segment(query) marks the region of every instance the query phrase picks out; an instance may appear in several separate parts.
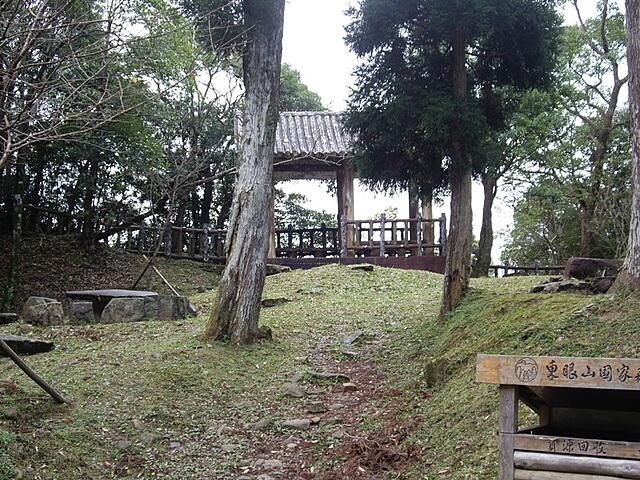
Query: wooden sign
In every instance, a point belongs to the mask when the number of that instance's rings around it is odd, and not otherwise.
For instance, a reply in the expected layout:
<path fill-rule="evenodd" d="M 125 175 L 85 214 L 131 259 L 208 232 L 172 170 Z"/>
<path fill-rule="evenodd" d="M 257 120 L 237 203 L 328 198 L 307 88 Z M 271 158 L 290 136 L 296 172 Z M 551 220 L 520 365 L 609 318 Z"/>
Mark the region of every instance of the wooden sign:
<path fill-rule="evenodd" d="M 625 390 L 640 389 L 640 359 L 531 356 L 478 355 L 476 367 L 476 382 L 509 385 L 587 388 Z"/>

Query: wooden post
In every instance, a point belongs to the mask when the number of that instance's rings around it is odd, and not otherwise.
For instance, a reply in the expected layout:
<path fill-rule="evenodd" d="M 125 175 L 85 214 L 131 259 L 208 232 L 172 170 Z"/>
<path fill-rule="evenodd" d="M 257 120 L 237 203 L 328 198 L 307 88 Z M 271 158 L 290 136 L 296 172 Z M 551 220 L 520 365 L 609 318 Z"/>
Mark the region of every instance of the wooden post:
<path fill-rule="evenodd" d="M 514 476 L 514 436 L 517 430 L 518 418 L 518 395 L 516 386 L 508 385 L 500 385 L 500 407 L 499 430 L 499 475 L 498 480 L 513 480 Z"/>
<path fill-rule="evenodd" d="M 423 234 L 423 230 L 422 225 L 423 221 L 421 216 L 416 217 L 417 233 L 417 256 L 422 256 L 423 254 L 422 240 Z"/>
<path fill-rule="evenodd" d="M 433 214 L 432 201 L 423 198 L 422 203 L 421 216 L 424 220 L 421 231 L 422 231 L 422 237 L 424 244 L 428 245 L 432 245 L 435 243 Z M 426 255 L 433 255 L 434 251 L 433 247 L 427 247 L 424 253 Z"/>
<path fill-rule="evenodd" d="M 347 222 L 346 217 L 343 213 L 340 217 L 340 231 L 341 251 L 340 256 L 344 258 L 348 257 L 347 234 Z"/>
<path fill-rule="evenodd" d="M 202 247 L 203 253 L 203 261 L 208 262 L 210 258 L 211 247 L 210 236 L 209 238 L 211 226 L 210 222 L 203 225 Z"/>
<path fill-rule="evenodd" d="M 338 200 L 338 215 L 345 216 L 347 222 L 351 222 L 355 219 L 354 214 L 354 186 L 355 170 L 349 161 L 345 160 L 341 168 L 336 172 Z M 351 247 L 355 242 L 354 226 L 348 223 L 346 224 L 347 248 Z"/>
<path fill-rule="evenodd" d="M 415 185 L 411 185 L 409 188 L 409 219 L 413 219 L 418 217 L 418 193 L 417 189 Z M 407 238 L 409 244 L 417 243 L 418 225 L 410 221 L 409 225 L 409 230 Z M 416 254 L 413 251 L 412 254 Z"/>
<path fill-rule="evenodd" d="M 380 219 L 380 243 L 379 256 L 384 258 L 385 254 L 385 225 L 386 215 L 382 212 Z"/>

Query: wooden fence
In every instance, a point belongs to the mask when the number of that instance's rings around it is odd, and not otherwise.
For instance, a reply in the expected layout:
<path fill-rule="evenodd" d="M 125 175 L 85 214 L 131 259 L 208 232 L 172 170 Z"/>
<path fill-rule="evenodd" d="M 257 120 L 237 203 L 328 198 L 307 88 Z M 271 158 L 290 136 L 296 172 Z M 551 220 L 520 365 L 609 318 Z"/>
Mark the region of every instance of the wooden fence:
<path fill-rule="evenodd" d="M 504 276 L 529 275 L 538 275 L 542 274 L 547 275 L 558 275 L 563 274 L 565 267 L 564 265 L 556 266 L 544 266 L 540 265 L 528 266 L 502 265 L 491 265 L 489 268 L 489 276 L 491 276 L 492 270 L 495 277 Z M 500 275 L 500 271 L 503 271 L 502 275 Z"/>

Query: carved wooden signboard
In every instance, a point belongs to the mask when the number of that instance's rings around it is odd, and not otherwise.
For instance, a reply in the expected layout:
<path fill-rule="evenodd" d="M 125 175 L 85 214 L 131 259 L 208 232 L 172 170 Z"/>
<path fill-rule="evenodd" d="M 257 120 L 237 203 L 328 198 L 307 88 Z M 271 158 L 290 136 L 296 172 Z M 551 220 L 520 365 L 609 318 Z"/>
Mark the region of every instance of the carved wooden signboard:
<path fill-rule="evenodd" d="M 578 388 L 579 387 L 607 389 L 629 389 L 640 388 L 640 359 L 600 358 L 566 357 L 546 357 L 486 355 L 478 355 L 477 362 L 476 378 L 478 382 L 506 385 L 516 385 Z"/>
<path fill-rule="evenodd" d="M 585 480 L 640 479 L 640 359 L 531 356 L 477 355 L 476 381 L 500 385 L 500 425 L 499 480 L 525 480 L 530 479 Z M 539 415 L 539 425 L 518 430 L 518 402 L 526 404 Z"/>

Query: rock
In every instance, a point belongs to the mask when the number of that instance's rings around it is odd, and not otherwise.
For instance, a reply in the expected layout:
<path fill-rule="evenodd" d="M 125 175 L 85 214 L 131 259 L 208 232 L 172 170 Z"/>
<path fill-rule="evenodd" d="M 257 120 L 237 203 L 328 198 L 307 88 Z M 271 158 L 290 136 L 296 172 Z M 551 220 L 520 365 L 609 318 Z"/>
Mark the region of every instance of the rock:
<path fill-rule="evenodd" d="M 26 322 L 31 324 L 40 326 L 59 325 L 64 323 L 64 312 L 61 303 L 54 299 L 42 297 L 29 297 L 29 298 L 23 307 L 22 314 Z"/>
<path fill-rule="evenodd" d="M 272 476 L 265 474 L 261 474 L 256 477 L 256 480 L 275 480 L 274 477 L 270 477 Z"/>
<path fill-rule="evenodd" d="M 116 443 L 116 447 L 120 450 L 124 450 L 128 449 L 131 445 L 131 442 L 126 440 L 120 440 Z"/>
<path fill-rule="evenodd" d="M 290 383 L 285 385 L 285 390 L 283 395 L 296 398 L 300 398 L 304 396 L 305 394 L 306 389 L 303 387 L 296 384 L 295 384 Z"/>
<path fill-rule="evenodd" d="M 319 427 L 321 428 L 330 425 L 336 425 L 342 423 L 342 420 L 338 418 L 324 418 L 326 419 L 322 419 L 319 423 Z"/>
<path fill-rule="evenodd" d="M 561 282 L 555 287 L 555 291 L 558 292 L 574 291 L 591 290 L 591 283 L 586 281 L 582 281 L 574 282 L 566 281 L 568 282 Z"/>
<path fill-rule="evenodd" d="M 280 305 L 282 305 L 290 301 L 289 299 L 282 297 L 281 298 L 265 299 L 262 300 L 261 305 L 264 307 L 274 307 Z"/>
<path fill-rule="evenodd" d="M 71 304 L 69 314 L 72 319 L 77 322 L 84 323 L 91 323 L 95 322 L 95 316 L 93 310 L 93 306 L 92 302 L 82 301 L 78 301 Z"/>
<path fill-rule="evenodd" d="M 270 426 L 273 420 L 269 417 L 265 417 L 252 424 L 250 428 L 254 430 L 261 430 L 266 428 Z"/>
<path fill-rule="evenodd" d="M 24 324 L 20 324 L 19 329 L 19 333 L 23 335 L 28 335 L 32 333 L 34 329 L 32 325 L 30 324 L 22 323 Z"/>
<path fill-rule="evenodd" d="M 0 325 L 3 325 L 17 322 L 19 317 L 16 313 L 0 313 Z"/>
<path fill-rule="evenodd" d="M 303 431 L 309 429 L 311 425 L 311 420 L 307 419 L 291 419 L 283 422 L 281 426 L 284 428 L 288 428 L 290 429 Z"/>
<path fill-rule="evenodd" d="M 283 467 L 283 462 L 279 460 L 271 459 L 269 460 L 265 460 L 262 466 L 263 469 L 268 470 L 281 470 Z"/>
<path fill-rule="evenodd" d="M 267 264 L 266 275 L 268 276 L 283 273 L 292 271 L 290 270 L 292 269 L 288 266 L 272 264 Z"/>
<path fill-rule="evenodd" d="M 329 408 L 325 403 L 321 402 L 313 402 L 307 406 L 307 412 L 310 413 L 323 413 L 328 412 Z"/>
<path fill-rule="evenodd" d="M 189 311 L 189 302 L 187 297 L 181 296 L 160 295 L 158 299 L 157 312 L 155 318 L 166 321 L 182 319 L 186 318 Z M 154 317 L 154 315 L 146 315 L 149 317 Z"/>
<path fill-rule="evenodd" d="M 28 338 L 10 335 L 0 335 L 0 337 L 16 354 L 34 354 L 48 352 L 54 348 L 54 344 L 50 342 L 30 339 Z M 0 355 L 5 356 L 7 355 L 0 349 Z"/>
<path fill-rule="evenodd" d="M 356 384 L 349 382 L 342 384 L 343 388 L 343 391 L 346 392 L 354 392 L 358 390 L 358 388 Z"/>
<path fill-rule="evenodd" d="M 138 419 L 136 419 L 132 420 L 132 422 L 134 429 L 141 431 L 145 430 L 145 426 L 144 426 L 143 422 Z"/>
<path fill-rule="evenodd" d="M 158 436 L 149 432 L 141 432 L 139 435 L 139 439 L 142 444 L 146 447 L 151 447 L 155 442 L 158 438 Z"/>
<path fill-rule="evenodd" d="M 19 414 L 18 409 L 16 406 L 8 406 L 0 410 L 0 416 L 1 416 L 9 420 L 16 420 L 19 418 Z"/>
<path fill-rule="evenodd" d="M 357 270 L 370 272 L 374 270 L 374 264 L 362 263 L 362 264 L 358 264 L 350 266 L 351 271 L 352 270 Z"/>
<path fill-rule="evenodd" d="M 550 285 L 550 283 L 543 283 L 541 284 L 532 286 L 528 292 L 533 294 L 536 293 L 543 293 L 548 285 Z M 556 283 L 558 282 L 553 282 Z"/>
<path fill-rule="evenodd" d="M 225 452 L 231 452 L 239 449 L 240 447 L 240 445 L 236 444 L 225 444 L 220 446 L 220 449 Z"/>
<path fill-rule="evenodd" d="M 365 332 L 361 331 L 357 331 L 345 338 L 342 343 L 343 346 L 346 347 L 350 346 L 361 340 Z"/>
<path fill-rule="evenodd" d="M 345 434 L 344 430 L 338 429 L 331 433 L 330 436 L 334 438 L 339 439 L 343 438 Z"/>
<path fill-rule="evenodd" d="M 217 430 L 217 436 L 224 436 L 224 435 L 232 433 L 233 430 L 229 427 L 225 425 L 221 425 Z"/>
<path fill-rule="evenodd" d="M 262 325 L 258 327 L 258 333 L 257 338 L 260 340 L 272 341 L 273 339 L 272 329 L 268 326 L 264 325 Z"/>
<path fill-rule="evenodd" d="M 616 277 L 610 276 L 601 277 L 595 278 L 591 280 L 591 286 L 594 293 L 598 294 L 602 294 L 607 293 L 615 281 Z"/>
<path fill-rule="evenodd" d="M 582 279 L 606 276 L 617 275 L 618 270 L 622 265 L 622 261 L 618 260 L 613 260 L 594 258 L 576 257 L 572 257 L 568 260 L 564 273 L 565 277 L 570 278 Z"/>
<path fill-rule="evenodd" d="M 114 298 L 107 304 L 102 313 L 101 319 L 101 323 L 115 323 L 134 322 L 143 320 L 145 317 L 145 299 L 141 297 L 124 297 L 120 298 Z"/>

